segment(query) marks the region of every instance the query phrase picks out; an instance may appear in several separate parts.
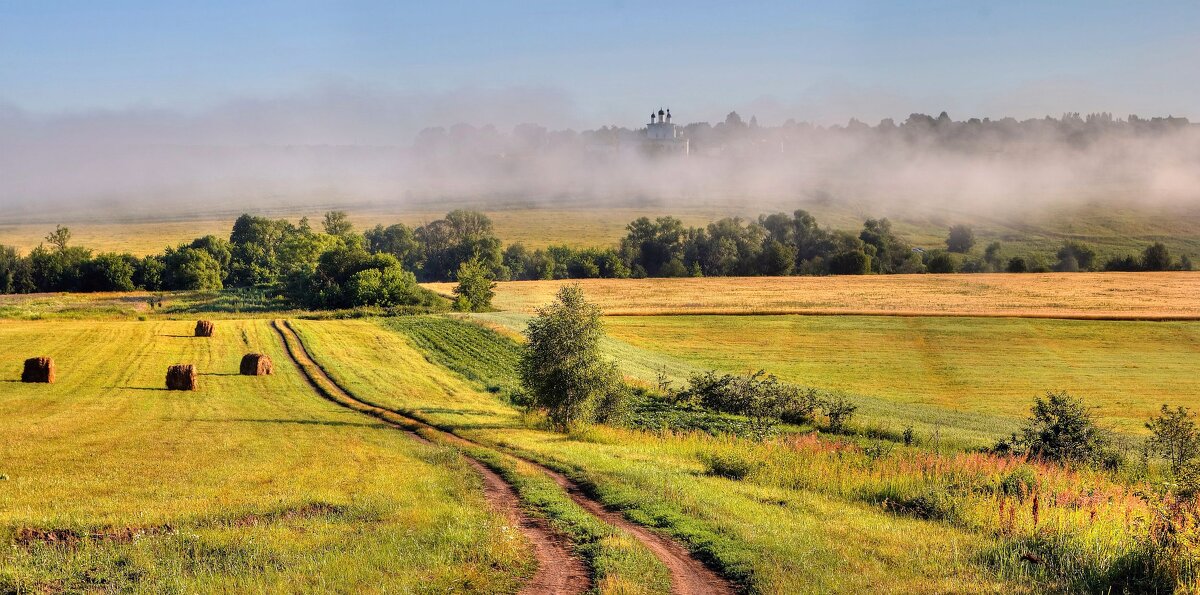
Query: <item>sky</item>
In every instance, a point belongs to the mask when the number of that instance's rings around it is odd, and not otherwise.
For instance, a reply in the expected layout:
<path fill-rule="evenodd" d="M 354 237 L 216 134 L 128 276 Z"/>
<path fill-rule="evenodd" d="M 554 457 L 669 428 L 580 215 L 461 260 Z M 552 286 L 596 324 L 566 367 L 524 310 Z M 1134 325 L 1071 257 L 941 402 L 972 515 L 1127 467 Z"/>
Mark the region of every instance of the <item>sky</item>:
<path fill-rule="evenodd" d="M 660 106 L 672 107 L 679 121 L 717 121 L 733 108 L 768 125 L 788 119 L 842 124 L 851 116 L 867 121 L 947 110 L 955 117 L 1032 117 L 1094 111 L 1199 117 L 1200 2 L 1021 1 L 661 2 L 604 1 L 374 2 L 208 0 L 204 2 L 56 1 L 0 0 L 0 103 L 34 114 L 57 115 L 108 110 L 163 110 L 192 114 L 236 102 L 318 94 L 432 97 L 478 95 L 480 104 L 499 94 L 546 99 L 523 102 L 514 117 L 562 127 L 636 126 Z M 438 113 L 429 124 L 475 123 L 494 115 L 463 100 L 461 113 Z"/>

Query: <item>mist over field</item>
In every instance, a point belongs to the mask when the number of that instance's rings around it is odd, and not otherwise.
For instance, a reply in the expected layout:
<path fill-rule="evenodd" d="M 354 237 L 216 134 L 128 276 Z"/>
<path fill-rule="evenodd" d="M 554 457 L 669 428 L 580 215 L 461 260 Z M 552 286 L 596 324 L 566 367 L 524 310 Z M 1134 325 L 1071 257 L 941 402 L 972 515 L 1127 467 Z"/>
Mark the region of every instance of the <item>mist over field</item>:
<path fill-rule="evenodd" d="M 8 219 L 38 219 L 48 214 L 190 214 L 215 209 L 277 208 L 308 205 L 385 206 L 419 205 L 454 200 L 501 204 L 735 205 L 782 210 L 807 201 L 831 201 L 892 213 L 907 209 L 968 211 L 1000 216 L 1038 207 L 1100 201 L 1121 204 L 1200 205 L 1200 127 L 1183 119 L 1075 114 L 1019 121 L 998 113 L 981 120 L 957 114 L 900 115 L 880 123 L 807 124 L 801 112 L 788 121 L 758 122 L 748 110 L 703 122 L 689 116 L 686 104 L 676 104 L 674 121 L 691 144 L 690 156 L 647 154 L 639 141 L 652 106 L 629 106 L 627 119 L 612 126 L 587 121 L 567 94 L 543 87 L 403 95 L 365 88 L 333 87 L 319 91 L 271 99 L 244 99 L 193 113 L 151 108 L 43 114 L 0 103 L 0 203 Z"/>

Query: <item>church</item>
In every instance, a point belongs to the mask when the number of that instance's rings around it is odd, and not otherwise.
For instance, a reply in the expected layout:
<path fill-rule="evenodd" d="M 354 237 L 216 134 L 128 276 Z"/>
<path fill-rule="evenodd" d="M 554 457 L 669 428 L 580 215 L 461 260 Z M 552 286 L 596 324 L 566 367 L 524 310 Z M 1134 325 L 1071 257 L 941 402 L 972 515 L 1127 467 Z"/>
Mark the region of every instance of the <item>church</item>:
<path fill-rule="evenodd" d="M 657 113 L 651 112 L 650 121 L 645 130 L 644 147 L 650 153 L 676 153 L 685 155 L 689 154 L 689 140 L 680 136 L 680 131 L 672 121 L 672 116 L 669 109 L 664 110 L 660 108 Z"/>

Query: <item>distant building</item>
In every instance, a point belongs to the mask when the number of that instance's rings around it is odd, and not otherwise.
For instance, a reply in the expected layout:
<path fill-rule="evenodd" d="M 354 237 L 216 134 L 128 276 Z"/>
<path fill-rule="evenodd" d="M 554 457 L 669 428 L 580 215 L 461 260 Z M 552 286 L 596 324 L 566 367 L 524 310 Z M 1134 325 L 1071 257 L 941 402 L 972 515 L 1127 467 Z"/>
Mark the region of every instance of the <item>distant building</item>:
<path fill-rule="evenodd" d="M 645 129 L 644 148 L 650 153 L 677 153 L 685 155 L 689 154 L 689 140 L 680 136 L 678 127 L 671 121 L 672 117 L 669 108 L 665 111 L 660 108 L 657 113 L 652 112 L 650 122 Z"/>

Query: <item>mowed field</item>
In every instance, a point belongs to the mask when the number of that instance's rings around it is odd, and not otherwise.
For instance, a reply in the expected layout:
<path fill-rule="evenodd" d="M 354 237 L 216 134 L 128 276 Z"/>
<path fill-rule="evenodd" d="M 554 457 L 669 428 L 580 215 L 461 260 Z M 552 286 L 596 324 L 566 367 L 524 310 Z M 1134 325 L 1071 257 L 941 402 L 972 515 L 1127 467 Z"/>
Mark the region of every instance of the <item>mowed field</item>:
<path fill-rule="evenodd" d="M 1165 272 L 1161 273 L 1102 273 L 883 275 L 816 277 L 752 277 L 645 279 L 601 279 L 504 282 L 497 285 L 494 306 L 499 310 L 530 313 L 552 300 L 559 287 L 578 282 L 587 296 L 608 315 L 718 314 L 858 314 L 1143 319 L 1200 319 L 1200 272 Z M 455 286 L 451 283 L 425 284 L 439 293 L 450 294 Z"/>
<path fill-rule="evenodd" d="M 1122 431 L 1140 433 L 1145 420 L 1163 404 L 1200 407 L 1200 377 L 1195 372 L 1200 356 L 1200 322 L 1153 322 L 927 317 L 811 316 L 663 316 L 655 317 L 608 317 L 606 321 L 609 336 L 638 348 L 663 354 L 698 368 L 740 373 L 764 369 L 790 382 L 910 404 L 923 404 L 951 410 L 1016 418 L 1025 416 L 1034 398 L 1050 390 L 1066 390 L 1097 407 L 1098 416 Z"/>
<path fill-rule="evenodd" d="M 533 569 L 529 544 L 486 505 L 478 476 L 451 449 L 417 443 L 374 420 L 320 399 L 289 361 L 268 321 L 221 321 L 213 339 L 192 338 L 192 321 L 109 322 L 87 321 L 0 322 L 0 526 L 6 545 L 0 556 L 0 592 L 372 592 L 514 592 Z M 51 386 L 18 383 L 23 358 L 46 354 L 56 359 L 59 380 Z M 167 365 L 194 362 L 200 371 L 199 390 L 185 393 L 162 390 Z M 276 361 L 276 374 L 265 377 L 238 376 L 240 356 L 249 351 L 264 351 Z"/>

